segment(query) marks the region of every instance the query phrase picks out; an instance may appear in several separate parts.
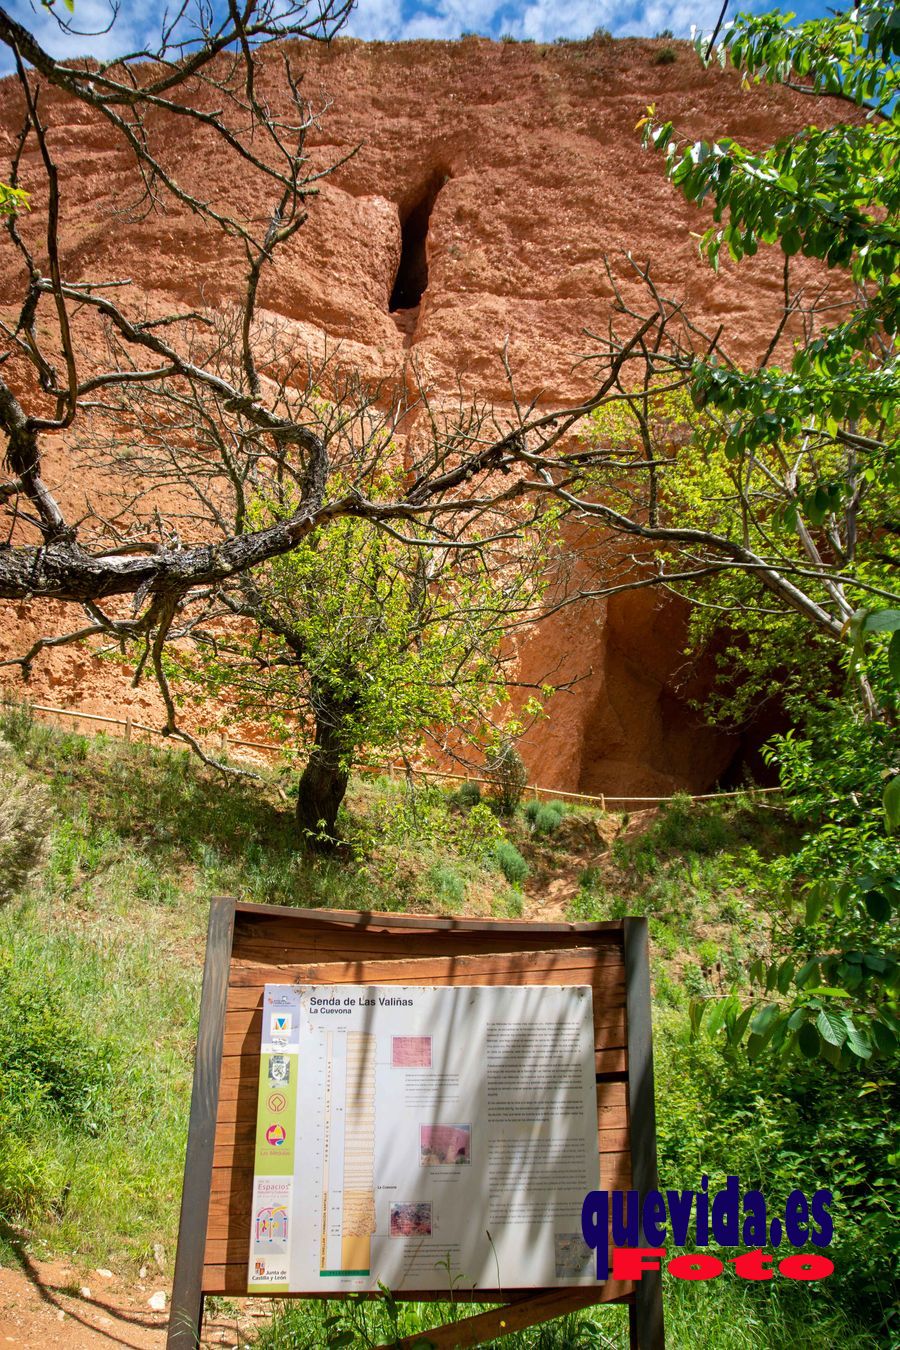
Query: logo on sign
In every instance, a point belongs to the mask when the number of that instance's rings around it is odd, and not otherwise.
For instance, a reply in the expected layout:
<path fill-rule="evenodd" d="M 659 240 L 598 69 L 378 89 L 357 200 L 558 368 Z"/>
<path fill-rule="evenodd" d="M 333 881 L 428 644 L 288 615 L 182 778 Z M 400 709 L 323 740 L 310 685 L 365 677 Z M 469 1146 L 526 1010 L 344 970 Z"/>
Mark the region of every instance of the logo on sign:
<path fill-rule="evenodd" d="M 268 1074 L 269 1085 L 273 1088 L 288 1085 L 290 1081 L 290 1061 L 288 1056 L 281 1054 L 273 1054 L 269 1057 Z"/>
<path fill-rule="evenodd" d="M 269 1095 L 267 1102 L 268 1109 L 274 1114 L 279 1114 L 285 1110 L 287 1103 L 286 1097 L 281 1092 L 274 1092 Z"/>
<path fill-rule="evenodd" d="M 292 1028 L 292 1016 L 288 1013 L 273 1013 L 271 1017 L 271 1032 L 272 1036 L 288 1036 Z"/>
<path fill-rule="evenodd" d="M 286 1140 L 286 1131 L 282 1125 L 276 1123 L 269 1126 L 266 1132 L 266 1140 L 268 1144 L 278 1147 L 282 1146 Z"/>

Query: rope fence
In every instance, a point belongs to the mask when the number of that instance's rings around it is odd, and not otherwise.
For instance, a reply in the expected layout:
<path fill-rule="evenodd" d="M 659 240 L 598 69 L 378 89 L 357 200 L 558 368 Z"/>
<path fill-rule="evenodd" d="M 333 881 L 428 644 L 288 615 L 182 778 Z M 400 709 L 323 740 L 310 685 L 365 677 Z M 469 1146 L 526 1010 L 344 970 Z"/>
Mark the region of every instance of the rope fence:
<path fill-rule="evenodd" d="M 641 809 L 665 805 L 679 798 L 687 797 L 694 802 L 715 801 L 746 796 L 782 793 L 781 787 L 755 787 L 742 790 L 699 794 L 681 793 L 666 797 L 636 796 L 616 796 L 602 793 L 594 795 L 528 784 L 523 792 L 536 800 L 566 800 L 576 804 L 598 806 L 604 812 L 613 804 L 618 808 L 638 805 Z M 37 714 L 70 718 L 77 722 L 88 721 L 122 729 L 122 739 L 129 744 L 135 733 L 169 739 L 160 729 L 133 720 L 130 716 L 119 718 L 85 712 L 75 708 L 58 708 L 44 705 L 28 704 L 22 706 Z M 493 786 L 493 779 L 414 766 L 407 770 L 406 766 L 362 762 L 354 765 L 354 770 L 405 777 L 409 774 L 423 780 L 466 782 L 481 786 Z M 272 754 L 284 754 L 284 746 L 241 739 L 222 734 L 218 741 L 219 751 L 226 752 L 230 747 L 245 748 Z"/>

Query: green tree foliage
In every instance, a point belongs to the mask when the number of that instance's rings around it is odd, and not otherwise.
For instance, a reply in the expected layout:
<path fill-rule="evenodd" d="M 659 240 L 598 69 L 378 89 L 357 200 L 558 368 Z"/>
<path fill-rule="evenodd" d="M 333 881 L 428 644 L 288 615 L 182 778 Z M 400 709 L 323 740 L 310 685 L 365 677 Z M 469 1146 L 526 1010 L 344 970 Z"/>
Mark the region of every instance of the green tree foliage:
<path fill-rule="evenodd" d="M 896 52 L 900 22 L 896 4 L 874 3 L 825 19 L 792 25 L 790 15 L 741 16 L 722 38 L 715 55 L 722 64 L 730 61 L 746 78 L 839 97 L 848 113 L 829 127 L 809 126 L 761 151 L 750 151 L 731 138 L 680 144 L 673 123 L 655 121 L 652 111 L 643 124 L 644 144 L 665 152 L 667 175 L 690 203 L 712 203 L 714 224 L 702 235 L 700 251 L 715 268 L 724 252 L 736 263 L 766 245 L 779 245 L 785 260 L 785 311 L 763 363 L 750 369 L 706 354 L 693 360 L 690 387 L 694 405 L 710 414 L 715 477 L 732 482 L 732 499 L 718 498 L 732 525 L 722 529 L 721 511 L 710 527 L 736 543 L 750 535 L 751 551 L 778 566 L 800 594 L 796 607 L 825 631 L 844 635 L 852 618 L 869 631 L 886 622 L 868 619 L 869 611 L 897 601 L 896 556 L 891 542 L 900 530 L 896 510 L 900 485 L 897 419 L 900 379 L 896 336 L 900 298 L 900 177 L 896 168 L 900 146 Z M 798 254 L 841 270 L 840 285 L 816 305 L 791 288 L 790 259 Z M 794 331 L 792 359 L 779 365 L 780 337 Z M 772 535 L 768 548 L 759 548 L 761 534 Z"/>
<path fill-rule="evenodd" d="M 11 216 L 28 207 L 29 198 L 26 191 L 0 182 L 0 216 Z"/>
<path fill-rule="evenodd" d="M 712 205 L 713 223 L 701 238 L 700 251 L 714 268 L 726 254 L 736 263 L 766 245 L 780 247 L 784 260 L 785 312 L 762 362 L 751 369 L 705 352 L 690 363 L 692 453 L 678 455 L 658 486 L 661 541 L 672 520 L 695 526 L 693 583 L 711 609 L 698 621 L 708 634 L 725 610 L 733 632 L 771 625 L 762 667 L 788 666 L 804 628 L 842 642 L 845 659 L 863 694 L 863 708 L 835 696 L 834 674 L 802 657 L 795 663 L 794 731 L 768 747 L 805 834 L 794 857 L 780 860 L 765 879 L 785 908 L 777 961 L 755 963 L 750 973 L 759 995 L 749 1007 L 739 992 L 713 1006 L 694 1004 L 693 1022 L 758 1056 L 765 1050 L 826 1060 L 843 1068 L 896 1058 L 900 1041 L 900 972 L 895 953 L 900 903 L 900 742 L 896 731 L 900 649 L 896 538 L 900 531 L 900 475 L 898 321 L 900 314 L 900 71 L 900 11 L 895 4 L 873 3 L 827 18 L 794 25 L 790 15 L 742 16 L 725 33 L 715 56 L 742 71 L 747 81 L 766 81 L 840 99 L 847 115 L 826 126 L 811 125 L 759 152 L 730 139 L 680 144 L 673 123 L 656 121 L 652 109 L 643 126 L 644 144 L 665 153 L 667 174 L 689 202 Z M 825 301 L 811 304 L 792 289 L 791 258 L 817 259 L 838 276 Z M 680 530 L 661 567 L 684 566 L 687 530 Z M 790 360 L 781 355 L 793 334 Z M 791 912 L 799 896 L 805 913 Z"/>
<path fill-rule="evenodd" d="M 329 847 L 336 838 L 336 821 L 352 764 L 362 749 L 401 758 L 421 751 L 427 742 L 450 754 L 469 742 L 490 753 L 501 718 L 507 739 L 522 723 L 502 711 L 510 698 L 504 677 L 515 650 L 506 640 L 510 627 L 537 613 L 549 575 L 548 550 L 555 536 L 552 510 L 544 522 L 523 530 L 504 552 L 436 545 L 427 526 L 410 525 L 401 539 L 360 520 L 340 519 L 313 533 L 305 546 L 268 563 L 226 598 L 231 620 L 221 628 L 195 629 L 193 650 L 170 653 L 173 674 L 200 684 L 202 700 L 212 694 L 234 715 L 265 721 L 286 741 L 313 739 L 298 795 L 298 823 L 307 841 Z M 289 491 L 276 500 L 258 496 L 247 501 L 248 529 L 264 528 L 295 510 Z M 498 753 L 511 774 L 521 762 L 508 738 Z M 390 491 L 389 483 L 372 483 L 372 491 Z M 538 706 L 527 702 L 524 717 Z"/>

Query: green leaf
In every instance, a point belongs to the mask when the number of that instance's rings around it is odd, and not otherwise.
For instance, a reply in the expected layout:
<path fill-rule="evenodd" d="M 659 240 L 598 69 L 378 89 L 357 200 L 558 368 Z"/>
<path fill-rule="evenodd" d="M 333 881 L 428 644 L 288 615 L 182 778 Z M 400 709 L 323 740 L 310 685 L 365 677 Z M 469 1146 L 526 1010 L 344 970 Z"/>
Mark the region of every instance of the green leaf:
<path fill-rule="evenodd" d="M 872 1051 L 870 1046 L 850 1019 L 847 1019 L 847 1035 L 846 1044 L 852 1053 L 859 1058 L 867 1059 L 871 1057 Z"/>
<path fill-rule="evenodd" d="M 900 632 L 900 609 L 885 609 L 877 611 L 868 611 L 862 626 L 864 632 Z"/>
<path fill-rule="evenodd" d="M 895 683 L 900 687 L 900 629 L 893 633 L 888 649 L 888 661 L 889 671 Z"/>
<path fill-rule="evenodd" d="M 758 1058 L 764 1047 L 768 1039 L 753 1032 L 748 1039 L 747 1048 L 747 1052 L 748 1058 L 752 1061 Z"/>
<path fill-rule="evenodd" d="M 844 1043 L 847 1037 L 847 1026 L 843 1014 L 837 1011 L 826 1008 L 821 1011 L 816 1020 L 816 1027 L 823 1040 L 839 1049 Z"/>
<path fill-rule="evenodd" d="M 820 1048 L 820 1036 L 815 1026 L 810 1022 L 805 1022 L 798 1032 L 797 1043 L 802 1054 L 807 1058 L 812 1059 L 818 1056 Z"/>
<path fill-rule="evenodd" d="M 707 999 L 692 999 L 689 1006 L 689 1018 L 692 1038 L 694 1039 L 698 1036 L 702 1019 L 708 1003 Z"/>
<path fill-rule="evenodd" d="M 737 1045 L 741 1042 L 754 1012 L 754 1006 L 751 1005 L 744 1009 L 731 1028 L 729 1028 L 728 1038 L 730 1044 Z"/>
<path fill-rule="evenodd" d="M 824 888 L 819 883 L 810 888 L 806 898 L 806 926 L 812 926 L 816 924 L 826 904 L 826 896 Z"/>
<path fill-rule="evenodd" d="M 823 1039 L 820 1045 L 820 1056 L 835 1068 L 840 1067 L 841 1061 L 841 1049 Z"/>
<path fill-rule="evenodd" d="M 877 922 L 887 922 L 891 916 L 892 908 L 890 900 L 881 892 L 874 889 L 865 893 L 864 900 L 865 907 L 870 917 Z"/>
<path fill-rule="evenodd" d="M 892 833 L 900 827 L 900 773 L 889 781 L 883 792 L 883 805 L 885 816 L 887 833 Z"/>
<path fill-rule="evenodd" d="M 871 1025 L 872 1036 L 878 1050 L 882 1055 L 891 1056 L 897 1051 L 898 1039 L 894 1032 L 883 1022 L 873 1018 Z"/>
<path fill-rule="evenodd" d="M 789 959 L 783 963 L 778 972 L 777 981 L 777 986 L 779 993 L 786 994 L 790 985 L 794 974 L 795 968 L 794 962 Z"/>
<path fill-rule="evenodd" d="M 818 974 L 819 962 L 814 959 L 810 959 L 803 964 L 798 971 L 795 980 L 798 987 L 802 989 Z"/>

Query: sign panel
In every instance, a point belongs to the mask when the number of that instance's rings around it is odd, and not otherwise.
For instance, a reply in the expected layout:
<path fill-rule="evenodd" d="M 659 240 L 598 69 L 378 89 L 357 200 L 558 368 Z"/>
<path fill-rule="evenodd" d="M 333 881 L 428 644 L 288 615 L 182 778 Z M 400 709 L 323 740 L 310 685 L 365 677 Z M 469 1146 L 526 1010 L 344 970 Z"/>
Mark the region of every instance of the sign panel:
<path fill-rule="evenodd" d="M 336 1294 L 361 1290 L 503 1289 L 590 1285 L 596 1277 L 579 1229 L 583 1197 L 598 1186 L 598 1130 L 591 986 L 265 985 L 247 1292 Z"/>

